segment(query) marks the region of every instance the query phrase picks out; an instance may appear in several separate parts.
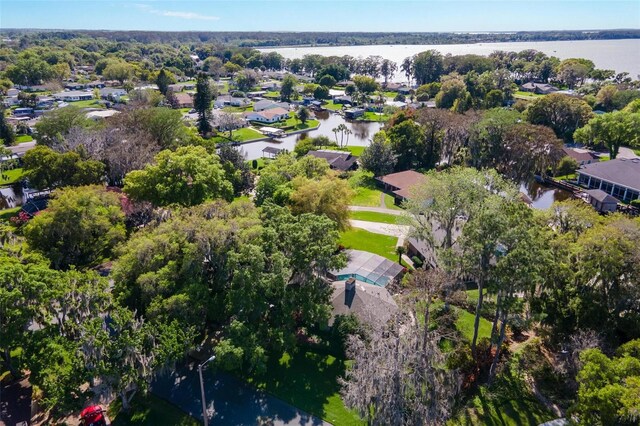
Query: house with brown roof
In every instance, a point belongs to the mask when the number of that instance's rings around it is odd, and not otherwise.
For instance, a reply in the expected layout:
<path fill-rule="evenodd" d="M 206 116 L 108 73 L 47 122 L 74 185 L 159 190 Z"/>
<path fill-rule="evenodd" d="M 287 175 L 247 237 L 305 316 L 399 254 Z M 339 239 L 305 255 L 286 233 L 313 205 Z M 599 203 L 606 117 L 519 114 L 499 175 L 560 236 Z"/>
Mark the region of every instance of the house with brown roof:
<path fill-rule="evenodd" d="M 621 201 L 628 202 L 640 198 L 640 158 L 629 159 L 621 158 L 612 160 L 599 162 L 584 165 L 576 171 L 577 175 L 578 184 L 587 189 L 599 189 Z"/>
<path fill-rule="evenodd" d="M 277 107 L 257 112 L 255 111 L 247 112 L 243 115 L 247 121 L 254 121 L 262 123 L 274 123 L 280 121 L 285 120 L 289 118 L 289 112 L 283 108 Z"/>
<path fill-rule="evenodd" d="M 563 150 L 566 155 L 567 156 L 575 160 L 580 166 L 591 163 L 600 161 L 599 157 L 590 151 L 585 149 L 577 148 L 570 148 L 564 147 Z"/>
<path fill-rule="evenodd" d="M 174 93 L 173 96 L 175 100 L 175 107 L 178 108 L 192 108 L 193 106 L 193 100 L 190 94 L 186 93 Z"/>
<path fill-rule="evenodd" d="M 391 192 L 394 197 L 396 204 L 400 204 L 410 198 L 410 189 L 419 184 L 425 182 L 426 178 L 424 174 L 412 170 L 408 170 L 377 177 L 375 178 L 382 186 L 386 191 Z"/>
<path fill-rule="evenodd" d="M 329 150 L 318 150 L 316 151 L 310 151 L 306 154 L 318 158 L 323 158 L 328 162 L 331 169 L 342 171 L 347 171 L 357 169 L 357 158 L 359 157 L 354 156 L 349 152 Z"/>

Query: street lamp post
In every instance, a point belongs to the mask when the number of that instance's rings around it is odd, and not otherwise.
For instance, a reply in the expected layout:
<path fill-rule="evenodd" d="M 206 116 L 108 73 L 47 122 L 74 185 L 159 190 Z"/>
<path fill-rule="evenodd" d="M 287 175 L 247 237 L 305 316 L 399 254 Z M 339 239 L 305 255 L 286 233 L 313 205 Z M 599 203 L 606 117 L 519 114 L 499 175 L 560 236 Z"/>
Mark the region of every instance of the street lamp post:
<path fill-rule="evenodd" d="M 208 417 L 206 405 L 206 401 L 204 385 L 202 372 L 205 365 L 211 361 L 215 359 L 215 354 L 208 359 L 202 363 L 198 365 L 198 369 L 200 382 L 201 393 L 202 405 L 202 409 L 204 422 L 204 426 L 208 426 Z"/>

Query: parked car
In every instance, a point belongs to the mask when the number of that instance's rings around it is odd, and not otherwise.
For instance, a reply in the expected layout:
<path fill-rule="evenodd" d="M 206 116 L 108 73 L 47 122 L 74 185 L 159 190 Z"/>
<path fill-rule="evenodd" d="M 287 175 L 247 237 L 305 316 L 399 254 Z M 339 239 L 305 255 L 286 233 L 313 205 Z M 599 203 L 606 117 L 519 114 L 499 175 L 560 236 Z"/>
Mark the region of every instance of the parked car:
<path fill-rule="evenodd" d="M 80 415 L 80 421 L 82 426 L 108 426 L 108 424 L 105 416 L 106 412 L 102 407 L 98 405 L 93 405 L 95 406 L 90 406 L 83 409 Z"/>

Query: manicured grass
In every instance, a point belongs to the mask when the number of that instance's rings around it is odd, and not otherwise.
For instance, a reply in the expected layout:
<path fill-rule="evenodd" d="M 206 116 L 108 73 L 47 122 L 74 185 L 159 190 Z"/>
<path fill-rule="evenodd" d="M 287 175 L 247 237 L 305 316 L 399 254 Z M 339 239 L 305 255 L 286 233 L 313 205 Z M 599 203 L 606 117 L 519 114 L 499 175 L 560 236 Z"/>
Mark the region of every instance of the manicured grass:
<path fill-rule="evenodd" d="M 464 425 L 512 426 L 521 425 L 537 425 L 553 419 L 554 415 L 546 410 L 532 394 L 524 380 L 518 365 L 518 357 L 514 356 L 492 387 L 480 386 L 475 395 L 469 399 L 461 413 L 447 424 L 451 426 Z"/>
<path fill-rule="evenodd" d="M 15 207 L 15 208 L 0 210 L 0 221 L 7 221 L 12 217 L 18 214 L 18 213 L 21 209 L 21 207 Z"/>
<path fill-rule="evenodd" d="M 69 104 L 80 108 L 105 108 L 104 104 L 101 104 L 98 100 L 94 99 L 90 100 L 88 100 L 72 102 L 69 102 Z"/>
<path fill-rule="evenodd" d="M 29 142 L 33 140 L 33 137 L 30 135 L 17 135 L 16 138 L 16 143 L 20 143 Z"/>
<path fill-rule="evenodd" d="M 342 104 L 334 104 L 333 100 L 331 100 L 322 106 L 325 108 L 329 110 L 336 111 L 340 110 L 344 107 L 343 106 Z"/>
<path fill-rule="evenodd" d="M 252 169 L 253 170 L 259 170 L 263 168 L 267 165 L 270 160 L 268 159 L 263 158 L 259 158 L 255 160 L 257 165 L 257 168 L 254 168 L 253 165 L 254 160 L 251 160 L 247 161 L 247 163 Z"/>
<path fill-rule="evenodd" d="M 603 155 L 599 157 L 600 161 L 608 161 L 610 160 L 610 156 L 608 155 Z"/>
<path fill-rule="evenodd" d="M 384 195 L 384 203 L 386 208 L 396 210 L 403 210 L 403 209 L 395 204 L 395 200 L 394 197 L 386 193 Z"/>
<path fill-rule="evenodd" d="M 388 91 L 383 92 L 383 93 L 385 97 L 395 99 L 398 94 L 397 92 L 389 91 Z"/>
<path fill-rule="evenodd" d="M 122 426 L 137 425 L 144 426 L 165 425 L 188 426 L 198 426 L 200 423 L 172 404 L 149 393 L 147 396 L 136 397 L 132 402 L 132 407 L 128 413 L 120 412 L 121 408 L 120 399 L 114 400 L 108 408 L 108 411 L 112 426 Z"/>
<path fill-rule="evenodd" d="M 534 99 L 545 96 L 546 95 L 542 95 L 529 92 L 521 91 L 517 91 L 513 94 L 515 98 L 526 99 Z"/>
<path fill-rule="evenodd" d="M 362 146 L 349 146 L 345 148 L 353 155 L 356 156 L 360 156 L 363 154 L 362 153 L 366 147 Z"/>
<path fill-rule="evenodd" d="M 360 186 L 355 188 L 354 189 L 355 194 L 351 201 L 351 205 L 370 207 L 380 207 L 380 201 L 382 192 L 380 190 L 368 187 L 364 187 Z"/>
<path fill-rule="evenodd" d="M 244 378 L 250 383 L 303 410 L 335 425 L 358 425 L 363 424 L 355 413 L 347 409 L 342 401 L 339 393 L 340 387 L 336 379 L 344 373 L 345 362 L 330 355 L 320 354 L 310 351 L 302 350 L 293 355 L 285 354 L 279 359 L 269 359 L 265 375 Z"/>
<path fill-rule="evenodd" d="M 280 92 L 276 91 L 267 91 L 267 92 L 263 97 L 267 98 L 276 99 L 280 98 Z"/>
<path fill-rule="evenodd" d="M 4 178 L 0 177 L 0 186 L 10 185 L 18 181 L 23 175 L 23 169 L 21 168 L 14 168 L 16 169 L 5 170 L 1 172 L 9 178 L 5 180 Z"/>
<path fill-rule="evenodd" d="M 298 119 L 295 112 L 290 112 L 290 118 L 285 121 L 284 124 L 285 127 L 290 127 L 290 129 L 287 129 L 287 132 L 302 130 L 310 128 L 314 128 L 318 126 L 319 122 L 318 120 L 310 119 L 303 123 Z M 282 128 L 282 122 L 280 126 Z M 278 127 L 277 125 L 273 127 Z"/>
<path fill-rule="evenodd" d="M 386 114 L 373 112 L 371 111 L 366 111 L 362 117 L 358 118 L 359 121 L 380 122 L 385 122 L 389 120 L 390 116 Z"/>
<path fill-rule="evenodd" d="M 232 141 L 243 142 L 251 140 L 256 139 L 264 138 L 265 136 L 261 133 L 254 129 L 250 127 L 243 128 L 237 129 L 232 132 Z M 226 143 L 230 141 L 228 137 L 229 133 L 227 132 L 222 132 L 221 134 L 213 139 L 217 143 Z"/>
<path fill-rule="evenodd" d="M 350 214 L 351 219 L 382 223 L 394 224 L 398 223 L 399 216 L 384 213 L 363 211 L 352 211 Z"/>
<path fill-rule="evenodd" d="M 576 174 L 574 173 L 566 175 L 558 176 L 555 177 L 556 180 L 575 180 L 576 178 Z"/>
<path fill-rule="evenodd" d="M 253 105 L 249 105 L 244 107 L 226 106 L 221 109 L 226 112 L 236 113 L 240 112 L 248 112 L 253 111 Z"/>
<path fill-rule="evenodd" d="M 354 228 L 341 233 L 339 243 L 346 248 L 367 251 L 387 258 L 393 261 L 397 261 L 398 259 L 395 249 L 398 238 L 390 236 L 373 233 L 361 229 Z"/>
<path fill-rule="evenodd" d="M 463 338 L 470 342 L 473 338 L 474 328 L 475 314 L 469 312 L 463 309 L 452 307 L 458 314 L 458 317 L 456 321 L 456 329 L 462 334 Z M 491 334 L 491 322 L 481 317 L 480 319 L 478 339 L 485 338 L 483 337 L 490 338 Z"/>

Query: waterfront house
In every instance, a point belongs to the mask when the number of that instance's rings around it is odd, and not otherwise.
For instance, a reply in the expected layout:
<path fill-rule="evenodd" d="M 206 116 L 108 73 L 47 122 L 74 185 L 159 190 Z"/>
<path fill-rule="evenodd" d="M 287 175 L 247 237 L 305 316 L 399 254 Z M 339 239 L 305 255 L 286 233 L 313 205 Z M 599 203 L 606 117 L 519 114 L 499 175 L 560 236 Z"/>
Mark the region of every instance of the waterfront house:
<path fill-rule="evenodd" d="M 334 104 L 352 104 L 352 97 L 347 95 L 342 95 L 340 96 L 335 96 L 333 100 Z"/>
<path fill-rule="evenodd" d="M 357 167 L 357 157 L 352 155 L 350 152 L 329 150 L 319 150 L 315 151 L 310 151 L 306 154 L 317 158 L 323 158 L 328 162 L 331 169 L 338 170 L 343 172 L 356 169 Z"/>
<path fill-rule="evenodd" d="M 344 111 L 345 118 L 350 119 L 355 119 L 360 117 L 364 115 L 365 111 L 365 109 L 361 108 L 352 108 Z"/>
<path fill-rule="evenodd" d="M 386 288 L 366 283 L 359 281 L 354 278 L 348 278 L 347 280 L 336 281 L 331 284 L 332 288 L 331 305 L 332 303 L 332 315 L 328 325 L 332 326 L 337 316 L 353 314 L 362 322 L 367 324 L 372 328 L 383 326 L 398 310 L 398 306 L 391 295 Z"/>
<path fill-rule="evenodd" d="M 286 102 L 275 102 L 271 100 L 261 100 L 254 103 L 253 108 L 254 112 L 258 112 L 270 109 L 281 108 L 286 110 L 290 110 L 290 104 Z"/>
<path fill-rule="evenodd" d="M 103 88 L 99 90 L 100 96 L 103 99 L 112 99 L 117 101 L 119 100 L 121 96 L 123 96 L 127 94 L 126 90 L 122 88 L 116 88 L 111 87 L 107 88 Z"/>
<path fill-rule="evenodd" d="M 580 166 L 591 163 L 596 162 L 600 160 L 598 156 L 588 150 L 577 148 L 570 148 L 564 147 L 563 150 L 566 155 L 567 156 L 575 160 Z"/>
<path fill-rule="evenodd" d="M 603 191 L 599 189 L 594 189 L 586 191 L 589 198 L 589 203 L 599 212 L 615 212 L 617 208 L 618 200 L 612 196 Z"/>
<path fill-rule="evenodd" d="M 261 111 L 257 112 L 255 111 L 247 112 L 243 115 L 247 121 L 253 121 L 263 123 L 273 123 L 284 120 L 288 119 L 289 115 L 289 111 L 279 107 Z"/>
<path fill-rule="evenodd" d="M 587 189 L 599 189 L 623 202 L 628 202 L 640 198 L 640 158 L 631 159 L 620 158 L 612 160 L 593 163 L 584 165 L 576 171 L 578 184 Z"/>

